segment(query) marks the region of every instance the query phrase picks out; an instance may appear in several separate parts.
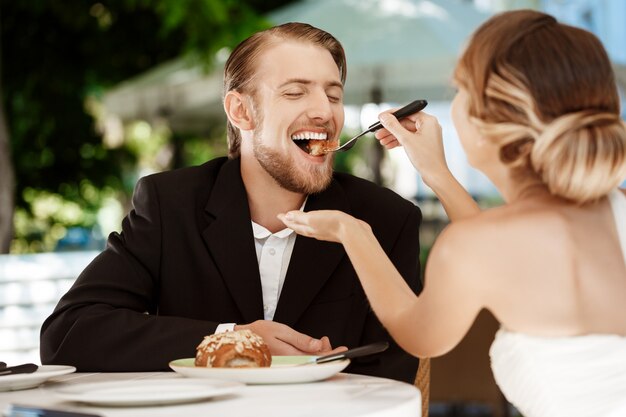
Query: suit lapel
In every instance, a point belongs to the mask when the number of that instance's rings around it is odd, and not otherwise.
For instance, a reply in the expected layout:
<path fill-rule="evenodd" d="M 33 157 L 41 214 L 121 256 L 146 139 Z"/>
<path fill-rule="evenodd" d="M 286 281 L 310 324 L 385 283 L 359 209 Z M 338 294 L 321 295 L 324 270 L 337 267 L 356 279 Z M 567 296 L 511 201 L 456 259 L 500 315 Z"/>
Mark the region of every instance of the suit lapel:
<path fill-rule="evenodd" d="M 346 255 L 342 245 L 335 243 L 322 241 L 301 236 L 297 236 L 296 241 L 275 315 L 273 320 L 292 326 L 294 325 L 332 274 L 341 260 Z M 310 195 L 304 210 L 309 211 L 324 209 L 334 209 L 349 212 L 349 207 L 343 190 L 337 182 L 333 181 L 328 189 L 318 195 Z"/>
<path fill-rule="evenodd" d="M 241 177 L 239 159 L 226 162 L 220 171 L 213 188 L 205 209 L 208 225 L 202 233 L 203 238 L 215 263 L 221 274 L 246 323 L 263 318 L 262 295 L 259 272 L 246 192 Z"/>

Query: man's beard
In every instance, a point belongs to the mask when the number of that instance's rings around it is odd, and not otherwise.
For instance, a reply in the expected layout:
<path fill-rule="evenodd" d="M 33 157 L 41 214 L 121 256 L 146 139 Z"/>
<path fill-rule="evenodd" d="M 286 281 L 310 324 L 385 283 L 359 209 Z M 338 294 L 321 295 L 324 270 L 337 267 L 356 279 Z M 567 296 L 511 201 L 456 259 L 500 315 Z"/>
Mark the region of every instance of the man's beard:
<path fill-rule="evenodd" d="M 306 167 L 297 167 L 291 157 L 279 153 L 263 145 L 260 140 L 260 131 L 254 134 L 254 141 L 253 148 L 254 154 L 259 163 L 274 180 L 282 187 L 289 191 L 297 193 L 310 194 L 318 193 L 326 189 L 329 185 L 332 179 L 332 157 L 327 157 L 327 161 L 323 164 L 319 165 L 310 165 Z"/>

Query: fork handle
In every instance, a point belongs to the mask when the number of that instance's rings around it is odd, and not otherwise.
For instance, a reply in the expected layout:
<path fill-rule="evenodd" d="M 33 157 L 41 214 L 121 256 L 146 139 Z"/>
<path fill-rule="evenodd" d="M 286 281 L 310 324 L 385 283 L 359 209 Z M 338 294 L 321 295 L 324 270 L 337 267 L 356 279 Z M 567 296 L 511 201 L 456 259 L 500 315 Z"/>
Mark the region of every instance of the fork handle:
<path fill-rule="evenodd" d="M 424 109 L 428 103 L 426 100 L 416 100 L 412 102 L 392 113 L 397 119 L 401 119 L 408 116 L 416 113 Z M 367 132 L 373 132 L 383 127 L 380 122 L 376 122 L 368 127 Z"/>

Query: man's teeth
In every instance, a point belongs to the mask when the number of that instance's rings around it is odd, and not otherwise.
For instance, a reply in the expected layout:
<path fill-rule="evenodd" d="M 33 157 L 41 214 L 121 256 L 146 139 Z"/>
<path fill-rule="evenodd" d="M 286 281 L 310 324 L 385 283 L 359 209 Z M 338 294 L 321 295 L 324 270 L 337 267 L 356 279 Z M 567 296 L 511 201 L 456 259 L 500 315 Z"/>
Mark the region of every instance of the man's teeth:
<path fill-rule="evenodd" d="M 292 140 L 326 140 L 327 138 L 327 133 L 309 132 L 301 132 L 296 134 L 292 135 Z"/>

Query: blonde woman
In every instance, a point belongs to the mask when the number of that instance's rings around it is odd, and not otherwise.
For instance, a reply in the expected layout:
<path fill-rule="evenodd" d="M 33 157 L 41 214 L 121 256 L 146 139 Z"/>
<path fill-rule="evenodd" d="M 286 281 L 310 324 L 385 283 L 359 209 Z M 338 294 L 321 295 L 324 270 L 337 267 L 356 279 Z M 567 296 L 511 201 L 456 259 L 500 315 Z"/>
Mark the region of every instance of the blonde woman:
<path fill-rule="evenodd" d="M 436 192 L 453 223 L 440 235 L 430 254 L 423 293 L 417 298 L 391 264 L 366 223 L 338 211 L 290 212 L 279 217 L 299 234 L 343 244 L 357 272 L 375 313 L 401 347 L 418 358 L 443 355 L 460 342 L 482 308 L 490 310 L 502 324 L 490 351 L 494 375 L 503 392 L 525 417 L 626 416 L 626 193 L 616 187 L 626 178 L 626 126 L 620 118 L 619 99 L 610 62 L 600 42 L 590 33 L 558 23 L 552 16 L 533 11 L 514 11 L 494 16 L 476 31 L 457 66 L 454 79 L 459 90 L 452 104 L 453 120 L 470 163 L 490 178 L 507 203 L 483 213 L 453 177 L 445 164 L 440 128 L 435 118 L 422 112 L 400 122 L 387 112 L 379 117 L 385 127 L 376 136 L 387 149 L 402 145 L 427 184 Z"/>

